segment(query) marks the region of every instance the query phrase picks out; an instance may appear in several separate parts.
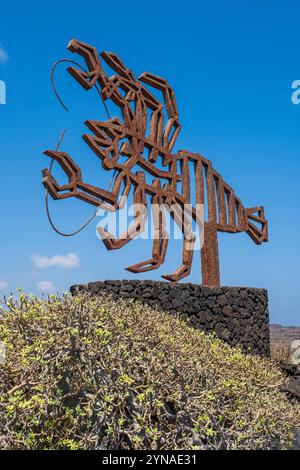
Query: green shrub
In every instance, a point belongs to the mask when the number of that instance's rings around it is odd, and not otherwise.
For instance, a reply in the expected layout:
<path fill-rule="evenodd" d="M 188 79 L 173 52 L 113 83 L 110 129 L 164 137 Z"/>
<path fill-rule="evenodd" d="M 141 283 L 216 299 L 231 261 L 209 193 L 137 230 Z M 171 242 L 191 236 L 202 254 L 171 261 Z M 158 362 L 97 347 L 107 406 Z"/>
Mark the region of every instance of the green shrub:
<path fill-rule="evenodd" d="M 0 341 L 5 343 L 7 352 L 5 365 L 0 365 L 0 448 L 5 449 L 191 449 L 253 449 L 288 448 L 292 439 L 292 430 L 299 422 L 300 412 L 298 406 L 291 405 L 281 390 L 285 382 L 284 377 L 271 361 L 245 355 L 238 349 L 229 347 L 213 336 L 194 330 L 183 321 L 135 302 L 114 301 L 107 297 L 92 298 L 87 295 L 55 297 L 43 300 L 21 294 L 18 301 L 11 299 L 7 302 L 8 308 L 0 313 Z"/>

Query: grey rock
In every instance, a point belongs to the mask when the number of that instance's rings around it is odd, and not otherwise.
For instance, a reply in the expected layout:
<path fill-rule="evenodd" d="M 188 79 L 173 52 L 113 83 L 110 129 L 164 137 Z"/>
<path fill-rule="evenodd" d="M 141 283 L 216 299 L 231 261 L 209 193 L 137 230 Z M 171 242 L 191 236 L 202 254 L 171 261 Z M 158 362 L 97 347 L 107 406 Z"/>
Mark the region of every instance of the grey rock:
<path fill-rule="evenodd" d="M 124 282 L 121 286 L 121 289 L 119 290 L 129 292 L 133 291 L 134 288 L 133 287 L 131 284 L 124 284 Z"/>
<path fill-rule="evenodd" d="M 159 295 L 159 288 L 156 286 L 154 286 L 151 292 L 152 298 L 156 299 Z"/>
<path fill-rule="evenodd" d="M 203 286 L 202 289 L 202 293 L 204 297 L 209 297 L 207 296 L 211 295 L 211 289 L 209 287 L 205 286 Z"/>
<path fill-rule="evenodd" d="M 300 450 L 300 428 L 296 430 L 295 431 L 295 438 L 293 448 L 293 450 Z"/>
<path fill-rule="evenodd" d="M 219 296 L 218 299 L 218 304 L 222 307 L 226 305 L 227 305 L 228 301 L 227 297 L 223 294 Z"/>
<path fill-rule="evenodd" d="M 300 401 L 300 377 L 298 378 L 292 377 L 289 381 L 289 382 L 287 386 L 286 391 L 289 393 L 299 401 Z"/>
<path fill-rule="evenodd" d="M 179 299 L 175 298 L 174 297 L 171 301 L 173 307 L 176 308 L 183 306 L 185 304 Z"/>
<path fill-rule="evenodd" d="M 182 292 L 180 288 L 179 287 L 175 287 L 172 291 L 172 294 L 171 295 L 173 299 L 180 299 L 182 295 Z"/>
<path fill-rule="evenodd" d="M 222 310 L 222 311 L 224 314 L 229 316 L 230 315 L 233 313 L 233 310 L 231 306 L 229 305 L 227 305 L 223 307 Z"/>

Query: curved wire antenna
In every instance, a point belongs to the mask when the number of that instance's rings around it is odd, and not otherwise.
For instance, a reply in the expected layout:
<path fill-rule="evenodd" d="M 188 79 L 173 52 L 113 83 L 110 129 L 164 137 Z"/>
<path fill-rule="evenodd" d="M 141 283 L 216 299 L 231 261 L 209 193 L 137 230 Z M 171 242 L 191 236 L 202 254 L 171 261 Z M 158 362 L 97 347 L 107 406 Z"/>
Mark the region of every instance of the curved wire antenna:
<path fill-rule="evenodd" d="M 79 228 L 72 232 L 68 233 L 62 231 L 57 228 L 52 219 L 49 206 L 49 191 L 46 187 L 45 197 L 45 201 L 47 217 L 50 224 L 54 231 L 58 234 L 62 236 L 67 237 L 73 236 L 81 232 L 95 217 L 99 209 L 98 207 L 87 220 Z M 54 77 L 56 68 L 60 63 L 65 63 L 65 62 L 74 64 L 87 74 L 87 72 L 80 64 L 75 61 L 65 58 L 56 61 L 53 66 L 51 70 L 51 84 L 54 92 L 63 109 L 67 112 L 69 111 L 67 107 L 63 101 L 58 91 L 56 86 Z M 101 90 L 96 82 L 95 87 L 103 104 L 107 114 L 109 120 L 110 116 L 108 109 L 104 100 L 101 94 Z M 64 128 L 60 136 L 56 146 L 56 151 L 58 150 L 62 142 L 65 135 L 66 130 Z M 116 171 L 115 169 L 114 172 L 108 184 L 107 191 L 109 190 L 115 175 Z M 52 171 L 54 160 L 52 157 L 49 168 L 50 174 Z"/>
<path fill-rule="evenodd" d="M 46 187 L 45 199 L 46 211 L 48 220 L 51 226 L 56 233 L 62 236 L 67 237 L 73 236 L 79 233 L 94 219 L 99 209 L 98 207 L 87 220 L 87 221 L 82 224 L 79 228 L 74 231 L 67 233 L 62 231 L 57 228 L 52 219 L 49 206 L 49 191 Z M 56 151 L 58 150 L 66 132 L 64 128 L 56 145 Z M 108 184 L 107 191 L 109 191 L 116 172 L 115 170 Z M 54 159 L 52 157 L 49 168 L 49 171 L 52 172 L 52 168 L 54 163 Z"/>
<path fill-rule="evenodd" d="M 54 92 L 58 100 L 65 111 L 69 111 L 67 107 L 63 101 L 57 89 L 54 78 L 56 69 L 59 64 L 64 63 L 70 63 L 77 66 L 79 68 L 85 73 L 89 72 L 77 62 L 73 60 L 67 58 L 63 58 L 58 60 L 53 64 L 51 71 L 51 84 Z M 106 111 L 109 120 L 111 118 L 106 104 L 105 101 L 102 96 L 98 83 L 95 83 L 95 87 L 99 96 L 100 97 Z"/>
<path fill-rule="evenodd" d="M 69 233 L 63 232 L 57 228 L 52 219 L 52 217 L 50 213 L 49 202 L 49 191 L 47 187 L 46 189 L 45 199 L 46 207 L 46 211 L 49 222 L 51 226 L 55 232 L 62 236 L 67 237 L 75 235 L 79 233 L 93 220 L 97 213 L 98 209 L 98 208 L 95 210 L 93 214 L 89 217 L 87 221 L 76 230 L 72 232 Z M 56 146 L 56 151 L 58 150 L 63 139 L 65 134 L 65 129 L 63 129 Z M 54 159 L 52 158 L 50 163 L 49 170 L 51 173 L 54 162 Z"/>

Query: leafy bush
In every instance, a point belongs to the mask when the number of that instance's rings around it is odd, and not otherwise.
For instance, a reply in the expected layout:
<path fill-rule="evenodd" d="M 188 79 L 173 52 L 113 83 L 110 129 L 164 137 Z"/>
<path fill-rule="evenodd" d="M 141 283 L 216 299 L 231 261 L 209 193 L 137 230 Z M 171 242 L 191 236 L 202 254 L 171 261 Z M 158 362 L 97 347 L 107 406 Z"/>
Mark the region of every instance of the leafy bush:
<path fill-rule="evenodd" d="M 281 391 L 285 378 L 271 361 L 245 355 L 238 349 L 228 346 L 213 336 L 194 330 L 183 321 L 135 302 L 115 301 L 107 297 L 92 298 L 87 295 L 54 297 L 45 300 L 26 296 L 22 292 L 18 301 L 11 298 L 0 315 L 0 341 L 5 343 L 7 351 L 6 363 L 0 366 L 0 449 L 114 449 L 118 448 L 153 449 L 266 449 L 277 447 L 286 448 L 291 444 L 293 427 L 299 422 L 299 407 L 291 405 Z"/>

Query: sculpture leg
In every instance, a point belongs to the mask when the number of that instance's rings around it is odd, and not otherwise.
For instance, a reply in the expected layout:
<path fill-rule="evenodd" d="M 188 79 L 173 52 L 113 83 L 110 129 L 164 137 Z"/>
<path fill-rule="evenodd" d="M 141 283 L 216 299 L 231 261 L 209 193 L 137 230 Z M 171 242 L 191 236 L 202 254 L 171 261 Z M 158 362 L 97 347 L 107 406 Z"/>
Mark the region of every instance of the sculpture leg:
<path fill-rule="evenodd" d="M 159 268 L 164 261 L 167 249 L 169 238 L 169 236 L 165 228 L 165 217 L 163 212 L 163 208 L 161 208 L 152 200 L 152 209 L 154 229 L 154 237 L 152 253 L 152 258 L 149 259 L 128 267 L 127 270 L 131 272 L 138 273 L 144 272 L 152 270 Z"/>
<path fill-rule="evenodd" d="M 202 274 L 202 284 L 211 287 L 219 287 L 220 285 L 219 261 L 217 232 L 215 228 L 210 226 L 208 223 L 205 223 L 204 230 L 204 243 L 201 252 Z"/>
<path fill-rule="evenodd" d="M 148 217 L 147 204 L 146 198 L 143 189 L 136 189 L 134 197 L 134 202 L 137 206 L 137 210 L 134 215 L 134 221 L 122 235 L 118 238 L 115 237 L 100 225 L 97 229 L 97 231 L 101 237 L 105 245 L 108 250 L 112 250 L 121 248 L 131 240 L 135 238 L 142 233 L 145 229 L 145 224 Z M 130 183 L 129 186 L 126 186 L 122 196 L 123 200 L 126 200 L 130 189 Z M 119 208 L 122 208 L 120 203 Z"/>
<path fill-rule="evenodd" d="M 191 241 L 186 239 L 184 239 L 183 244 L 183 255 L 182 260 L 183 264 L 172 274 L 168 275 L 162 275 L 163 278 L 172 282 L 176 282 L 184 278 L 190 274 L 192 262 L 193 254 L 193 249 L 190 245 L 195 243 L 195 240 Z"/>
<path fill-rule="evenodd" d="M 168 148 L 169 151 L 171 151 L 174 145 L 180 131 L 181 127 L 178 120 L 178 112 L 176 100 L 174 90 L 171 88 L 166 79 L 160 77 L 148 72 L 144 72 L 139 78 L 139 80 L 153 87 L 162 91 L 166 110 L 168 115 L 168 119 L 163 136 L 163 146 Z"/>
<path fill-rule="evenodd" d="M 162 277 L 167 280 L 171 281 L 176 282 L 182 279 L 190 274 L 196 238 L 192 230 L 192 220 L 187 214 L 183 214 L 181 207 L 174 205 L 171 215 L 174 220 L 182 231 L 184 239 L 183 240 L 183 244 L 182 265 L 173 273 L 169 275 L 163 275 Z"/>

